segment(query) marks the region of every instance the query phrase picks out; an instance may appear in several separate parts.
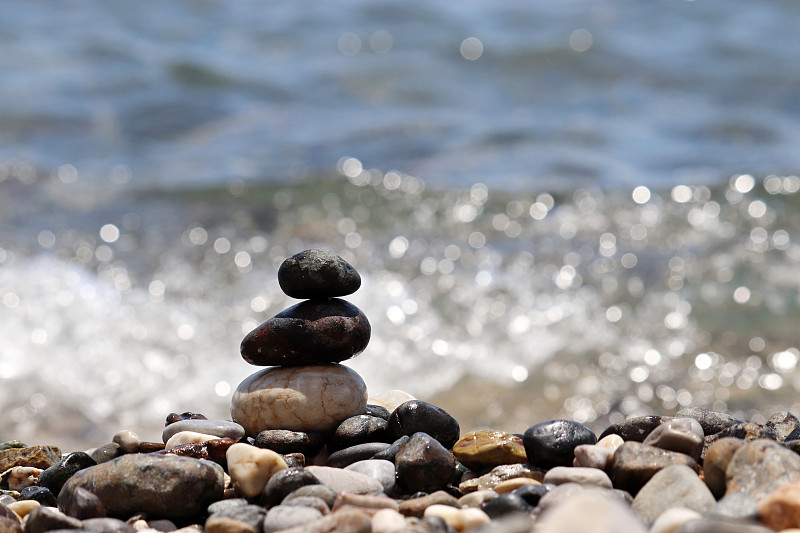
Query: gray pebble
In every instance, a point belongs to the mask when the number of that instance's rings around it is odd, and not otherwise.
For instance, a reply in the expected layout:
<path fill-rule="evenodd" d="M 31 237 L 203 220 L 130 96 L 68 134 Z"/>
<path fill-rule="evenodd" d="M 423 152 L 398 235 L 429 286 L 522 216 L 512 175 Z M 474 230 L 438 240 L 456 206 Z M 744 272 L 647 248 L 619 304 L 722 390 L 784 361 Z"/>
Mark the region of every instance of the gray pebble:
<path fill-rule="evenodd" d="M 322 518 L 323 514 L 318 510 L 310 507 L 286 505 L 279 505 L 270 509 L 267 513 L 262 525 L 264 533 L 269 533 L 308 523 Z"/>
<path fill-rule="evenodd" d="M 387 460 L 377 459 L 369 459 L 356 462 L 345 467 L 346 470 L 358 472 L 365 474 L 378 481 L 382 484 L 384 488 L 383 492 L 388 494 L 395 488 L 395 465 L 391 462 Z"/>

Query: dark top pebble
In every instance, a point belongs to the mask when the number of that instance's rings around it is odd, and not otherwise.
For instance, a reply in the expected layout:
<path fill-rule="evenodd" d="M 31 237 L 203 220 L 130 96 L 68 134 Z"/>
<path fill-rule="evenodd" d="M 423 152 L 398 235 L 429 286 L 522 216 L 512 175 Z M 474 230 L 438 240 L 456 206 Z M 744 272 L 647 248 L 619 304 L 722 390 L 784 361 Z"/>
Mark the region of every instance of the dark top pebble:
<path fill-rule="evenodd" d="M 278 271 L 278 279 L 280 286 L 284 293 L 291 297 L 301 299 L 318 299 L 349 295 L 356 291 L 361 286 L 361 278 L 357 271 L 341 257 L 331 251 L 319 249 L 311 249 L 299 253 L 285 260 L 281 265 Z"/>
<path fill-rule="evenodd" d="M 388 442 L 389 438 L 387 429 L 388 423 L 386 419 L 368 415 L 357 415 L 346 419 L 340 424 L 329 438 L 327 445 L 330 453 L 352 446 L 369 442 Z"/>
<path fill-rule="evenodd" d="M 364 414 L 381 418 L 388 420 L 392 413 L 386 408 L 382 406 L 376 405 L 368 404 L 365 409 Z"/>
<path fill-rule="evenodd" d="M 596 435 L 588 428 L 576 422 L 568 420 L 552 420 L 529 427 L 523 435 L 523 444 L 530 464 L 547 468 L 558 466 L 571 466 L 574 459 L 574 450 L 577 446 L 585 444 L 594 444 L 598 441 Z"/>
<path fill-rule="evenodd" d="M 78 451 L 63 456 L 57 463 L 43 471 L 39 478 L 39 485 L 48 488 L 53 494 L 57 496 L 63 486 L 70 477 L 78 471 L 82 469 L 97 465 L 97 463 L 91 456 L 84 452 Z"/>
<path fill-rule="evenodd" d="M 733 425 L 744 423 L 744 421 L 725 413 L 701 407 L 687 407 L 681 409 L 675 414 L 675 418 L 693 418 L 699 422 L 704 431 L 704 435 L 713 435 Z"/>
<path fill-rule="evenodd" d="M 619 423 L 613 424 L 605 429 L 598 438 L 601 439 L 611 434 L 615 434 L 621 437 L 625 441 L 630 441 L 643 442 L 646 437 L 658 426 L 664 421 L 673 419 L 673 417 L 665 417 L 658 415 L 646 415 L 629 418 Z"/>
<path fill-rule="evenodd" d="M 265 507 L 271 507 L 280 504 L 286 496 L 300 488 L 306 486 L 320 484 L 320 481 L 310 472 L 302 468 L 288 468 L 278 472 L 269 479 L 262 493 L 261 502 Z"/>
<path fill-rule="evenodd" d="M 50 489 L 44 487 L 33 485 L 25 488 L 20 491 L 19 500 L 31 500 L 39 502 L 42 506 L 55 507 L 57 504 L 57 498 Z"/>
<path fill-rule="evenodd" d="M 460 426 L 454 417 L 439 407 L 420 400 L 410 400 L 397 407 L 389 418 L 388 425 L 389 438 L 393 441 L 404 435 L 412 435 L 419 432 L 425 433 L 436 439 L 449 451 L 460 437 Z"/>
<path fill-rule="evenodd" d="M 300 432 L 278 429 L 276 430 L 265 430 L 257 434 L 254 444 L 255 446 L 272 450 L 280 454 L 301 453 L 307 457 L 311 457 L 315 455 L 321 450 L 325 443 L 325 434 L 314 432 Z"/>

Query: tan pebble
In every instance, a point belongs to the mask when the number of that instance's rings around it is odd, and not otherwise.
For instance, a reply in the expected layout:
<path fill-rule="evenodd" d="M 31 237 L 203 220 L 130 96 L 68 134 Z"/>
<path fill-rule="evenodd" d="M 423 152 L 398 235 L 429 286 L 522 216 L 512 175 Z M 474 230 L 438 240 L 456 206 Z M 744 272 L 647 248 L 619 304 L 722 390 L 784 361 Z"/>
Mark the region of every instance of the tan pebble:
<path fill-rule="evenodd" d="M 496 485 L 492 490 L 498 494 L 502 494 L 510 492 L 524 485 L 531 484 L 542 485 L 539 481 L 529 478 L 514 478 L 507 480 L 503 481 Z"/>
<path fill-rule="evenodd" d="M 13 467 L 1 474 L 0 477 L 5 479 L 9 490 L 20 491 L 27 487 L 38 484 L 39 477 L 43 471 L 41 468 L 18 466 L 17 467 Z"/>
<path fill-rule="evenodd" d="M 220 437 L 211 435 L 188 431 L 185 431 L 177 433 L 170 438 L 165 445 L 165 449 L 169 449 L 184 444 L 206 442 L 210 440 L 218 439 Z"/>
<path fill-rule="evenodd" d="M 448 526 L 459 532 L 467 532 L 491 521 L 489 516 L 482 510 L 475 508 L 470 508 L 458 509 L 444 505 L 434 504 L 427 508 L 424 513 L 423 517 L 433 516 L 437 516 L 443 519 Z"/>
<path fill-rule="evenodd" d="M 551 469 L 545 474 L 543 482 L 558 485 L 571 482 L 578 483 L 584 486 L 591 486 L 610 489 L 612 488 L 612 482 L 608 475 L 603 471 L 595 468 L 558 466 Z"/>
<path fill-rule="evenodd" d="M 516 435 L 494 430 L 477 430 L 466 434 L 453 445 L 452 452 L 456 459 L 471 469 L 479 470 L 486 467 L 504 464 L 527 463 L 527 455 L 523 445 L 522 438 Z"/>
<path fill-rule="evenodd" d="M 238 494 L 247 498 L 251 498 L 259 495 L 271 477 L 279 471 L 288 468 L 285 462 L 279 454 L 271 450 L 263 449 L 244 443 L 236 443 L 229 447 L 226 453 L 228 469 L 234 488 Z"/>
<path fill-rule="evenodd" d="M 397 501 L 388 497 L 382 496 L 357 494 L 346 492 L 342 492 L 337 497 L 331 509 L 334 512 L 341 508 L 348 505 L 358 508 L 363 511 L 371 509 L 389 509 L 398 510 L 399 505 Z"/>
<path fill-rule="evenodd" d="M 702 514 L 696 511 L 682 507 L 673 507 L 661 513 L 652 524 L 649 533 L 673 533 L 679 529 L 683 524 L 691 520 L 702 518 Z"/>
<path fill-rule="evenodd" d="M 762 499 L 758 501 L 758 509 L 761 521 L 763 523 L 775 531 L 782 531 L 789 528 L 800 528 L 800 483 L 793 483 L 782 486 Z"/>
<path fill-rule="evenodd" d="M 16 513 L 18 517 L 23 518 L 35 508 L 40 506 L 40 502 L 33 500 L 20 500 L 7 505 L 8 508 Z"/>
<path fill-rule="evenodd" d="M 573 466 L 578 467 L 583 467 L 594 468 L 604 470 L 608 469 L 613 461 L 614 450 L 609 447 L 603 446 L 583 444 L 576 447 L 573 451 L 574 455 Z"/>
<path fill-rule="evenodd" d="M 404 516 L 395 510 L 386 508 L 388 509 L 381 509 L 374 514 L 371 521 L 371 533 L 393 533 L 405 529 L 407 524 Z"/>
<path fill-rule="evenodd" d="M 600 446 L 607 447 L 615 451 L 615 450 L 625 442 L 619 435 L 613 434 L 609 434 L 598 441 L 595 445 Z"/>
<path fill-rule="evenodd" d="M 368 398 L 367 403 L 373 405 L 378 405 L 386 408 L 391 412 L 395 410 L 400 405 L 408 401 L 416 399 L 413 395 L 401 390 L 390 390 L 374 394 Z"/>
<path fill-rule="evenodd" d="M 476 491 L 465 495 L 458 499 L 459 505 L 463 507 L 479 507 L 484 503 L 496 498 L 500 495 L 493 490 L 482 490 L 480 491 Z"/>
<path fill-rule="evenodd" d="M 125 454 L 137 453 L 141 442 L 139 435 L 129 430 L 120 430 L 112 437 L 112 442 L 119 444 L 121 452 Z"/>
<path fill-rule="evenodd" d="M 480 482 L 479 478 L 473 478 L 460 483 L 458 487 L 460 491 L 465 494 L 472 492 L 477 491 L 479 486 Z"/>
<path fill-rule="evenodd" d="M 134 522 L 130 524 L 134 529 L 138 531 L 142 531 L 146 530 L 150 528 L 146 520 L 142 519 L 139 519 L 134 521 Z"/>
<path fill-rule="evenodd" d="M 231 488 L 232 481 L 230 476 L 226 471 L 223 475 L 224 486 L 223 484 L 224 489 L 228 489 Z"/>
<path fill-rule="evenodd" d="M 257 533 L 254 527 L 246 522 L 231 517 L 215 516 L 210 516 L 205 523 L 204 532 L 207 533 Z"/>

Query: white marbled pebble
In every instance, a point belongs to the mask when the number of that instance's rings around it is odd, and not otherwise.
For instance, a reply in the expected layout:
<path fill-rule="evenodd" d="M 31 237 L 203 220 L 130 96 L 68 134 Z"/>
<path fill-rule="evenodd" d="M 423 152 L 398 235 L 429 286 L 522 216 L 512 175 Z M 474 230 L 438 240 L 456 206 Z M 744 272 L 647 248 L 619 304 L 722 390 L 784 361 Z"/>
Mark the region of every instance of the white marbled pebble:
<path fill-rule="evenodd" d="M 287 464 L 281 455 L 271 450 L 259 448 L 245 443 L 236 443 L 229 447 L 226 453 L 228 468 L 235 492 L 240 495 L 247 498 L 252 498 L 260 494 L 271 477 L 279 471 L 287 468 Z"/>
<path fill-rule="evenodd" d="M 451 506 L 439 504 L 434 504 L 425 509 L 423 516 L 437 516 L 443 519 L 448 526 L 459 532 L 470 531 L 478 527 L 491 521 L 490 517 L 483 511 L 477 508 L 470 507 L 462 509 L 458 509 Z"/>
<path fill-rule="evenodd" d="M 337 364 L 323 364 L 287 367 L 270 367 L 253 374 L 240 383 L 233 395 L 231 409 L 232 419 L 246 430 L 247 435 L 255 437 L 259 432 L 269 429 L 284 429 L 294 431 L 314 431 L 323 432 L 332 431 L 345 419 L 363 413 L 367 402 L 366 386 L 362 378 L 350 368 Z"/>
<path fill-rule="evenodd" d="M 371 533 L 393 533 L 405 529 L 406 525 L 405 517 L 397 511 L 392 509 L 381 509 L 374 514 L 371 521 Z"/>
<path fill-rule="evenodd" d="M 595 468 L 558 466 L 551 469 L 544 476 L 543 483 L 550 483 L 556 485 L 573 482 L 585 486 L 589 486 L 612 489 L 612 483 L 608 475 L 603 471 Z"/>
<path fill-rule="evenodd" d="M 175 434 L 165 443 L 165 449 L 169 450 L 174 447 L 184 444 L 195 443 L 200 443 L 219 438 L 217 436 L 188 431 L 183 431 Z"/>
<path fill-rule="evenodd" d="M 702 518 L 702 514 L 696 511 L 682 507 L 673 507 L 661 513 L 652 524 L 649 533 L 673 533 L 679 529 L 682 525 L 689 521 Z"/>

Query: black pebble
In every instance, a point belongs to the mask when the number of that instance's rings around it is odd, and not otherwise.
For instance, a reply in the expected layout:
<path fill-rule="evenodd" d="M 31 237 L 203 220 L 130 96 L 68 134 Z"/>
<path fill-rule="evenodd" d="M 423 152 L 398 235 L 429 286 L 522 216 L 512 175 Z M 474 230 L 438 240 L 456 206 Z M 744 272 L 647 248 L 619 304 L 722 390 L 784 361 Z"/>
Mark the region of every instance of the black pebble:
<path fill-rule="evenodd" d="M 406 435 L 403 435 L 392 443 L 387 449 L 381 452 L 375 454 L 372 458 L 375 459 L 382 459 L 394 462 L 397 453 L 401 446 L 407 442 L 410 437 Z"/>
<path fill-rule="evenodd" d="M 360 444 L 371 442 L 388 442 L 387 420 L 378 417 L 367 415 L 358 415 L 346 419 L 338 426 L 332 435 L 328 438 L 328 451 L 332 453 L 345 448 Z"/>
<path fill-rule="evenodd" d="M 381 418 L 388 421 L 389 417 L 391 416 L 391 412 L 386 408 L 382 406 L 376 405 L 368 404 L 365 409 L 364 414 Z"/>
<path fill-rule="evenodd" d="M 283 499 L 288 495 L 301 487 L 320 484 L 320 481 L 311 473 L 301 468 L 288 468 L 280 471 L 271 477 L 267 483 L 261 495 L 261 504 L 268 508 L 280 504 Z"/>
<path fill-rule="evenodd" d="M 303 453 L 307 458 L 312 457 L 320 451 L 325 443 L 325 437 L 323 433 L 309 432 L 298 432 L 279 429 L 277 430 L 266 430 L 258 433 L 253 444 L 258 447 L 272 450 L 280 454 L 299 453 Z"/>
<path fill-rule="evenodd" d="M 443 489 L 454 479 L 456 466 L 452 454 L 437 440 L 425 433 L 419 432 L 412 435 L 410 439 L 400 447 L 395 458 L 396 471 L 398 483 L 408 491 L 413 492 L 421 491 L 429 493 Z"/>
<path fill-rule="evenodd" d="M 419 432 L 425 433 L 436 439 L 447 449 L 451 449 L 460 437 L 460 426 L 454 417 L 439 407 L 420 400 L 410 400 L 397 407 L 389 418 L 388 427 L 390 439 L 395 440 L 403 435 L 412 435 Z"/>
<path fill-rule="evenodd" d="M 554 487 L 550 484 L 535 484 L 531 483 L 529 484 L 525 484 L 511 492 L 522 498 L 529 504 L 534 507 L 538 504 L 541 497 Z"/>
<path fill-rule="evenodd" d="M 102 518 L 106 516 L 105 506 L 97 495 L 82 487 L 76 487 L 72 490 L 60 493 L 57 501 L 59 510 L 68 515 L 82 520 L 87 519 Z"/>
<path fill-rule="evenodd" d="M 578 445 L 587 444 L 594 444 L 598 441 L 596 435 L 588 428 L 576 422 L 568 420 L 553 420 L 532 426 L 523 434 L 523 444 L 530 464 L 546 468 L 557 466 L 571 466 L 574 458 L 574 450 Z"/>
<path fill-rule="evenodd" d="M 630 418 L 606 428 L 599 437 L 599 440 L 611 434 L 615 434 L 621 437 L 625 441 L 630 441 L 643 442 L 649 433 L 664 421 L 672 419 L 674 417 L 663 417 L 659 415 L 644 415 Z"/>
<path fill-rule="evenodd" d="M 485 502 L 480 507 L 489 517 L 494 519 L 507 514 L 517 512 L 528 513 L 533 510 L 534 506 L 521 496 L 510 492 L 498 496 L 498 497 Z"/>
<path fill-rule="evenodd" d="M 97 463 L 91 456 L 84 452 L 80 451 L 71 453 L 63 457 L 55 464 L 42 472 L 39 479 L 39 485 L 48 488 L 53 494 L 57 496 L 68 479 L 74 474 L 82 469 L 97 465 Z"/>
<path fill-rule="evenodd" d="M 331 251 L 319 249 L 309 249 L 301 252 L 283 261 L 278 271 L 278 282 L 284 293 L 294 298 L 303 299 L 317 299 L 348 295 L 356 291 L 361 286 L 361 278 L 357 271 L 345 260 Z"/>
<path fill-rule="evenodd" d="M 24 488 L 20 493 L 18 500 L 31 500 L 38 501 L 41 505 L 51 507 L 57 507 L 57 500 L 55 495 L 48 488 L 34 485 Z"/>
<path fill-rule="evenodd" d="M 375 458 L 375 455 L 385 451 L 391 447 L 390 443 L 376 442 L 370 442 L 356 445 L 337 451 L 329 456 L 327 462 L 327 466 L 338 468 L 343 468 L 358 461 Z"/>

